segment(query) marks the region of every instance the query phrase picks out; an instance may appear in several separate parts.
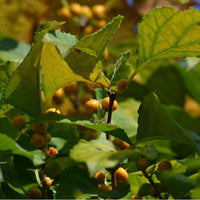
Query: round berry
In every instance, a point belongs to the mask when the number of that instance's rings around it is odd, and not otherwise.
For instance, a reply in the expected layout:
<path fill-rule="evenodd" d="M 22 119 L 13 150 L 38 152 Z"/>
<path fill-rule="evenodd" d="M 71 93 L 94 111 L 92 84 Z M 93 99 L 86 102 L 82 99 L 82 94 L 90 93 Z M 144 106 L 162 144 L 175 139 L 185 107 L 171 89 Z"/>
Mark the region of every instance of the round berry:
<path fill-rule="evenodd" d="M 92 11 L 95 18 L 100 19 L 104 19 L 106 16 L 106 9 L 104 5 L 98 4 L 96 6 L 95 4 L 92 8 Z"/>
<path fill-rule="evenodd" d="M 38 134 L 34 134 L 31 139 L 31 144 L 38 148 L 42 148 L 44 146 L 45 142 L 45 137 L 44 139 L 43 135 Z"/>
<path fill-rule="evenodd" d="M 98 182 L 99 184 L 103 184 L 105 180 L 106 176 L 105 178 L 105 175 L 102 170 L 99 170 L 94 176 L 94 177 Z"/>
<path fill-rule="evenodd" d="M 42 194 L 40 189 L 36 187 L 32 187 L 34 188 L 31 188 L 28 194 L 31 199 L 39 199 L 41 197 L 41 193 Z"/>
<path fill-rule="evenodd" d="M 119 181 L 117 182 L 123 182 L 127 180 L 128 178 L 128 174 L 126 170 L 124 168 L 120 167 L 115 171 L 115 172 L 117 180 Z"/>
<path fill-rule="evenodd" d="M 136 168 L 139 170 L 145 170 L 149 165 L 149 161 L 145 158 L 140 158 L 138 161 L 137 165 L 136 163 Z"/>
<path fill-rule="evenodd" d="M 100 186 L 99 186 L 98 190 L 100 191 L 98 192 L 104 192 L 111 191 L 111 187 L 108 185 L 104 184 Z"/>
<path fill-rule="evenodd" d="M 106 22 L 103 18 L 101 21 L 100 19 L 97 23 L 97 28 L 99 29 L 106 25 Z"/>
<path fill-rule="evenodd" d="M 64 93 L 67 95 L 77 94 L 78 90 L 78 83 L 76 82 L 72 82 L 63 87 Z"/>
<path fill-rule="evenodd" d="M 128 88 L 128 80 L 124 79 L 122 79 L 118 81 L 117 84 L 118 90 L 123 92 L 127 90 Z"/>
<path fill-rule="evenodd" d="M 82 12 L 82 8 L 80 4 L 78 3 L 71 3 L 70 6 L 70 10 L 73 15 L 80 16 Z"/>
<path fill-rule="evenodd" d="M 12 121 L 13 126 L 17 128 L 23 124 L 26 123 L 26 119 L 23 115 L 19 115 L 15 117 L 14 117 Z M 26 126 L 24 125 L 25 126 L 21 127 L 19 128 L 23 128 Z"/>
<path fill-rule="evenodd" d="M 86 18 L 91 19 L 93 16 L 93 14 L 89 6 L 83 5 L 82 8 L 82 16 L 83 14 Z"/>
<path fill-rule="evenodd" d="M 44 127 L 45 125 L 45 129 L 48 129 L 49 124 L 47 121 L 44 125 L 41 123 L 33 123 L 32 125 L 32 129 L 36 132 L 34 133 L 43 134 L 45 132 Z"/>
<path fill-rule="evenodd" d="M 86 111 L 91 114 L 98 110 L 99 106 L 100 106 L 99 102 L 95 99 L 91 99 L 87 101 L 86 100 L 85 107 Z"/>
<path fill-rule="evenodd" d="M 172 170 L 172 166 L 170 161 L 165 160 L 161 161 L 158 165 L 158 170 L 161 171 L 171 171 Z"/>
<path fill-rule="evenodd" d="M 110 103 L 110 99 L 111 98 L 107 97 L 103 99 L 101 105 L 102 103 L 102 108 L 106 110 L 109 110 Z M 118 108 L 118 104 L 116 100 L 114 100 L 112 108 L 112 111 L 114 111 Z"/>
<path fill-rule="evenodd" d="M 58 14 L 65 18 L 65 19 L 69 19 L 71 16 L 70 10 L 66 7 L 61 8 L 58 12 Z"/>

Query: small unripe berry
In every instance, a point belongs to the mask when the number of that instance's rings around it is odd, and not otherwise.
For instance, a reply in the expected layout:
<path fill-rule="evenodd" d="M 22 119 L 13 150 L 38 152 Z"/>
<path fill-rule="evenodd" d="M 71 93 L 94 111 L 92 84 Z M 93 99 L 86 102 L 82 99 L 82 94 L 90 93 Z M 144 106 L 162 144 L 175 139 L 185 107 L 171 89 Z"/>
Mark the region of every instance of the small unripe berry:
<path fill-rule="evenodd" d="M 26 119 L 23 115 L 19 115 L 15 117 L 14 117 L 12 121 L 13 126 L 17 128 L 24 123 L 26 123 Z M 21 127 L 22 128 L 25 126 Z"/>
<path fill-rule="evenodd" d="M 96 6 L 95 4 L 92 8 L 92 11 L 95 18 L 100 19 L 104 19 L 106 16 L 106 9 L 104 5 L 98 4 Z"/>
<path fill-rule="evenodd" d="M 102 108 L 106 110 L 109 110 L 110 103 L 110 99 L 111 98 L 107 97 L 103 99 L 101 105 L 102 103 Z M 116 100 L 114 100 L 112 108 L 112 111 L 114 111 L 118 108 L 118 104 Z"/>
<path fill-rule="evenodd" d="M 48 187 L 51 186 L 54 181 L 54 179 L 49 178 L 51 177 L 46 177 L 46 184 Z"/>
<path fill-rule="evenodd" d="M 145 158 L 141 158 L 138 160 L 138 164 L 136 164 L 136 168 L 139 170 L 145 170 L 149 165 L 149 161 Z"/>
<path fill-rule="evenodd" d="M 119 181 L 117 182 L 123 182 L 127 180 L 128 178 L 128 174 L 126 170 L 124 168 L 120 167 L 115 171 L 115 172 L 117 180 Z"/>
<path fill-rule="evenodd" d="M 94 176 L 94 177 L 98 182 L 99 184 L 103 184 L 105 180 L 105 175 L 102 170 L 99 170 Z"/>
<path fill-rule="evenodd" d="M 41 193 L 42 194 L 40 189 L 36 187 L 32 187 L 34 188 L 31 188 L 28 194 L 31 199 L 39 199 L 41 197 Z"/>
<path fill-rule="evenodd" d="M 78 3 L 71 3 L 70 6 L 70 10 L 73 15 L 80 16 L 82 12 L 82 8 L 80 4 Z"/>
<path fill-rule="evenodd" d="M 170 161 L 165 160 L 161 161 L 158 165 L 158 170 L 161 171 L 171 171 L 172 170 L 172 166 Z"/>
<path fill-rule="evenodd" d="M 104 185 L 99 186 L 98 190 L 100 191 L 98 192 L 102 192 L 111 191 L 111 187 L 108 185 L 102 184 Z"/>
<path fill-rule="evenodd" d="M 122 79 L 118 81 L 117 84 L 118 90 L 123 92 L 127 90 L 128 88 L 128 80 L 124 79 Z"/>
<path fill-rule="evenodd" d="M 50 147 L 47 154 L 49 155 L 47 156 L 52 156 L 58 154 L 58 152 L 54 147 Z"/>
<path fill-rule="evenodd" d="M 31 144 L 38 148 L 42 148 L 43 147 L 45 143 L 45 139 L 42 135 L 38 134 L 34 134 L 31 139 Z"/>
<path fill-rule="evenodd" d="M 87 112 L 91 114 L 98 110 L 99 106 L 100 106 L 99 102 L 95 99 L 92 99 L 88 100 L 85 104 L 85 108 Z"/>
<path fill-rule="evenodd" d="M 137 194 L 130 197 L 131 200 L 136 199 L 141 199 L 143 198 L 139 195 Z"/>
<path fill-rule="evenodd" d="M 116 138 L 112 141 L 113 143 L 113 144 L 123 150 L 129 147 L 130 145 L 126 142 L 118 138 Z"/>

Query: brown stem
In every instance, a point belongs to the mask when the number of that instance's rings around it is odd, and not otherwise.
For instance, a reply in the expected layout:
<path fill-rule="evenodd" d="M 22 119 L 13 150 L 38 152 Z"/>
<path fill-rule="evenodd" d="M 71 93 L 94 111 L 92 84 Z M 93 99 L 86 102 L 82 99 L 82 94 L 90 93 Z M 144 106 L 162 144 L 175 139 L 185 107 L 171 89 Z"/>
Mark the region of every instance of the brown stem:
<path fill-rule="evenodd" d="M 164 199 L 161 195 L 154 182 L 152 178 L 152 177 L 147 174 L 146 170 L 142 170 L 144 176 L 148 179 L 152 186 L 155 190 L 157 195 L 160 199 Z"/>
<path fill-rule="evenodd" d="M 115 188 L 117 186 L 117 182 L 115 170 L 114 169 L 111 173 L 112 187 L 113 188 Z"/>
<path fill-rule="evenodd" d="M 109 98 L 110 98 L 109 101 L 110 102 L 108 111 L 107 124 L 110 123 L 111 123 L 112 115 L 112 109 L 116 94 L 115 92 L 109 91 L 108 90 Z M 106 139 L 109 140 L 110 140 L 110 135 L 106 133 Z"/>
<path fill-rule="evenodd" d="M 43 192 L 43 199 L 47 199 L 48 195 L 47 197 L 47 192 L 46 177 L 46 164 L 43 164 L 42 167 L 42 178 Z"/>

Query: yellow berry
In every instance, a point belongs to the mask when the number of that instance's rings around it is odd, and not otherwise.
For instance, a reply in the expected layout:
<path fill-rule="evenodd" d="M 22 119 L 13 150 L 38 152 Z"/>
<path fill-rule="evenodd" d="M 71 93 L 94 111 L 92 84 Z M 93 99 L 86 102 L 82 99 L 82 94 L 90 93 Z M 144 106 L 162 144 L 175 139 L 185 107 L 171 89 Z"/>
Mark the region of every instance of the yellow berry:
<path fill-rule="evenodd" d="M 55 108 L 50 108 L 45 112 L 47 113 L 54 112 L 58 114 L 61 114 L 61 111 L 59 109 Z"/>
<path fill-rule="evenodd" d="M 70 10 L 66 7 L 61 8 L 58 12 L 58 14 L 62 16 L 67 19 L 69 19 L 71 16 Z"/>
<path fill-rule="evenodd" d="M 93 16 L 93 14 L 89 6 L 83 5 L 82 8 L 82 14 L 86 16 L 84 17 L 88 17 L 86 18 L 91 19 Z"/>
<path fill-rule="evenodd" d="M 91 114 L 98 110 L 99 106 L 100 106 L 99 102 L 95 99 L 91 99 L 87 101 L 86 100 L 85 107 L 86 111 Z"/>
<path fill-rule="evenodd" d="M 106 26 L 106 22 L 103 18 L 101 21 L 100 19 L 97 23 L 97 25 L 98 29 L 102 28 L 105 24 Z"/>
<path fill-rule="evenodd" d="M 84 29 L 84 33 L 86 34 L 90 34 L 94 32 L 95 30 L 93 26 L 91 25 L 87 25 Z"/>
<path fill-rule="evenodd" d="M 48 187 L 51 186 L 54 181 L 54 179 L 49 178 L 51 177 L 46 177 L 46 184 Z"/>
<path fill-rule="evenodd" d="M 106 110 L 109 110 L 110 103 L 110 99 L 111 98 L 107 97 L 103 99 L 101 105 L 102 103 L 102 108 Z M 118 108 L 118 104 L 116 100 L 114 100 L 112 108 L 112 111 L 114 111 Z"/>
<path fill-rule="evenodd" d="M 98 182 L 99 184 L 103 184 L 105 180 L 106 176 L 105 178 L 105 175 L 102 170 L 99 170 L 94 176 L 94 177 Z"/>
<path fill-rule="evenodd" d="M 71 3 L 70 6 L 70 10 L 73 15 L 80 16 L 82 12 L 82 8 L 80 4 L 78 3 Z"/>
<path fill-rule="evenodd" d="M 115 172 L 117 180 L 119 181 L 117 182 L 123 182 L 127 180 L 128 178 L 128 174 L 126 170 L 124 168 L 120 167 L 115 171 Z"/>
<path fill-rule="evenodd" d="M 98 4 L 96 6 L 95 4 L 92 8 L 92 11 L 95 18 L 100 19 L 104 19 L 106 16 L 106 9 L 104 5 Z"/>

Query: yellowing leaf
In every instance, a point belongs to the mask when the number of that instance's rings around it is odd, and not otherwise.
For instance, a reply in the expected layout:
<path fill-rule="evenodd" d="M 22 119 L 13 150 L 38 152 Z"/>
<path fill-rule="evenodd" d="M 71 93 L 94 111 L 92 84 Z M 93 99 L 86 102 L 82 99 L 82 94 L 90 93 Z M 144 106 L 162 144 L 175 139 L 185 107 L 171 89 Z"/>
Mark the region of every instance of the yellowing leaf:
<path fill-rule="evenodd" d="M 199 27 L 200 19 L 200 12 L 193 8 L 177 12 L 171 7 L 165 7 L 163 8 L 159 8 L 152 11 L 144 17 L 138 28 L 139 33 L 137 38 L 138 42 L 138 54 L 137 71 L 144 67 L 146 65 L 150 63 L 159 59 L 170 57 L 178 57 L 195 56 L 200 55 L 200 25 Z"/>

